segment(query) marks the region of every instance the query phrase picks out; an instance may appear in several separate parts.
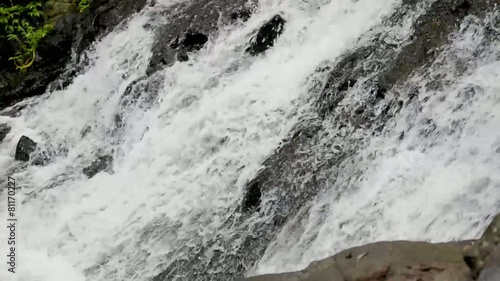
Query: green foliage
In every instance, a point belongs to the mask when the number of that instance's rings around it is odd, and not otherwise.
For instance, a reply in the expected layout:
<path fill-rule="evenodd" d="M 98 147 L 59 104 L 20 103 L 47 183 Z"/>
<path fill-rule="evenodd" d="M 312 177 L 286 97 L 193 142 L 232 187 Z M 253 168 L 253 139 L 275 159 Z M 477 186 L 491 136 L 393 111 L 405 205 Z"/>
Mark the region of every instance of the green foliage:
<path fill-rule="evenodd" d="M 77 5 L 78 9 L 79 12 L 81 13 L 88 9 L 90 4 L 89 1 L 90 0 L 75 0 L 75 4 Z"/>
<path fill-rule="evenodd" d="M 35 59 L 37 46 L 40 40 L 45 37 L 52 28 L 52 26 L 46 24 L 40 27 L 36 27 L 30 23 L 30 19 L 42 17 L 43 15 L 40 9 L 42 5 L 38 2 L 31 2 L 24 6 L 20 5 L 12 5 L 10 8 L 0 4 L 0 30 L 4 30 L 6 35 L 0 35 L 0 42 L 7 40 L 19 47 L 14 55 L 8 59 L 12 60 L 18 69 L 24 71 L 31 66 Z"/>

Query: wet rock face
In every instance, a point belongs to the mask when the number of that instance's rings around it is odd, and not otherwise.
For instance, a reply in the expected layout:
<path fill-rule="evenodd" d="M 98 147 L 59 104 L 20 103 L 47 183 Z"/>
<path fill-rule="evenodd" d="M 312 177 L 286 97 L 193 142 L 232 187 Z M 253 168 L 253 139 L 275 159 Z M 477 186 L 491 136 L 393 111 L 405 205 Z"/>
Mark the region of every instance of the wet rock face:
<path fill-rule="evenodd" d="M 2 142 L 10 131 L 11 129 L 11 127 L 5 124 L 0 124 L 0 143 Z"/>
<path fill-rule="evenodd" d="M 418 18 L 414 25 L 415 30 L 411 37 L 411 41 L 400 48 L 395 45 L 388 44 L 377 40 L 371 45 L 365 46 L 345 56 L 338 61 L 336 66 L 331 72 L 325 87 L 318 100 L 318 110 L 322 118 L 333 113 L 338 104 L 342 101 L 345 93 L 354 82 L 371 75 L 368 82 L 361 86 L 367 88 L 376 87 L 375 96 L 381 99 L 385 97 L 384 93 L 392 89 L 396 83 L 405 81 L 412 72 L 433 62 L 442 47 L 448 43 L 452 32 L 458 30 L 460 23 L 465 16 L 472 13 L 481 13 L 481 10 L 473 9 L 468 0 L 438 0 L 432 4 L 427 13 Z M 407 1 L 408 5 L 415 5 L 415 1 Z"/>
<path fill-rule="evenodd" d="M 253 56 L 259 55 L 264 52 L 268 49 L 272 47 L 279 36 L 283 33 L 286 22 L 280 15 L 276 15 L 267 22 L 258 30 L 257 34 L 253 37 L 249 43 L 249 47 L 244 51 Z"/>
<path fill-rule="evenodd" d="M 30 160 L 30 156 L 36 149 L 37 145 L 38 144 L 26 136 L 22 136 L 19 141 L 16 148 L 15 156 L 15 160 L 26 162 Z"/>
<path fill-rule="evenodd" d="M 236 246 L 230 241 L 215 238 L 196 248 L 183 248 L 182 253 L 187 259 L 174 261 L 165 268 L 163 272 L 155 277 L 154 281 L 172 280 L 181 275 L 187 280 L 210 280 L 202 273 L 208 265 L 221 271 L 212 275 L 211 279 L 224 280 L 238 280 L 265 252 L 269 244 L 287 223 L 300 222 L 300 215 L 308 216 L 307 203 L 335 185 L 339 172 L 350 160 L 354 159 L 366 136 L 380 133 L 386 123 L 405 104 L 393 90 L 397 83 L 404 82 L 411 73 L 432 62 L 437 55 L 418 52 L 414 53 L 419 58 L 413 58 L 413 48 L 418 48 L 421 42 L 427 42 L 437 50 L 448 43 L 448 35 L 458 29 L 458 25 L 466 14 L 471 14 L 474 9 L 460 8 L 463 1 L 438 0 L 427 8 L 417 20 L 412 18 L 415 32 L 412 37 L 400 39 L 399 44 L 387 43 L 384 37 L 388 35 L 369 32 L 360 41 L 364 44 L 341 57 L 333 63 L 318 70 L 322 79 L 311 93 L 316 101 L 316 115 L 300 122 L 276 150 L 263 163 L 263 167 L 246 186 L 246 191 L 241 201 L 241 212 L 230 219 L 231 223 L 228 228 L 242 227 L 250 235 L 237 238 L 241 240 Z M 407 0 L 398 11 L 383 24 L 387 28 L 399 26 L 408 19 L 407 15 L 414 13 L 420 1 Z M 209 252 L 211 247 L 235 250 L 225 255 L 223 262 Z M 363 281 L 383 280 L 386 269 L 382 268 L 374 277 Z M 289 279 L 261 279 L 266 280 L 304 280 L 296 276 Z M 362 95 L 353 101 L 348 98 L 355 93 Z M 199 265 L 192 260 L 207 260 Z M 441 18 L 438 13 L 449 13 Z M 256 217 L 269 219 L 256 221 Z M 420 274 L 420 270 L 416 268 L 414 274 Z M 461 259 L 460 268 L 464 265 Z"/>
<path fill-rule="evenodd" d="M 405 82 L 412 73 L 420 71 L 433 63 L 444 47 L 449 44 L 451 35 L 458 30 L 461 22 L 470 14 L 481 18 L 497 4 L 492 1 L 436 0 L 413 22 L 413 34 L 395 44 L 383 39 L 386 34 L 376 34 L 359 41 L 365 44 L 342 56 L 324 71 L 328 72 L 324 87 L 316 93 L 316 109 L 317 117 L 302 121 L 289 135 L 282 144 L 263 164 L 263 168 L 246 186 L 248 196 L 254 187 L 254 183 L 258 181 L 261 200 L 258 207 L 247 208 L 249 200 L 245 196 L 242 201 L 242 210 L 249 215 L 257 211 L 263 216 L 276 218 L 275 223 L 255 227 L 252 231 L 256 234 L 255 239 L 248 243 L 247 252 L 264 251 L 265 247 L 288 221 L 301 215 L 299 210 L 307 215 L 307 203 L 335 184 L 340 168 L 352 158 L 356 157 L 356 153 L 363 144 L 361 136 L 377 135 L 384 127 L 387 121 L 397 114 L 400 108 L 417 95 Z M 407 0 L 403 5 L 384 25 L 389 26 L 397 25 L 408 11 L 414 12 L 419 1 Z M 310 280 L 296 276 L 282 279 L 256 279 L 254 280 Z M 371 280 L 387 280 L 380 276 L 374 276 Z M 265 203 L 267 198 L 273 198 L 273 203 Z M 353 94 L 357 95 L 354 101 L 350 99 Z M 366 280 L 364 279 L 345 279 L 349 280 Z M 340 195 L 342 190 L 335 191 Z"/>
<path fill-rule="evenodd" d="M 113 0 L 109 1 L 101 0 L 92 0 L 89 9 L 82 13 L 72 10 L 67 13 L 50 15 L 55 22 L 54 29 L 39 43 L 36 59 L 33 65 L 27 73 L 22 73 L 13 67 L 0 68 L 0 110 L 13 104 L 25 98 L 43 94 L 53 81 L 64 73 L 66 65 L 70 60 L 72 47 L 79 53 L 85 49 L 98 37 L 109 31 L 130 15 L 140 10 L 146 4 L 146 0 Z M 75 73 L 66 75 L 65 79 L 70 79 Z M 52 5 L 56 5 L 55 1 L 47 1 Z"/>
<path fill-rule="evenodd" d="M 158 28 L 155 35 L 155 42 L 152 49 L 153 54 L 147 71 L 148 75 L 153 73 L 162 68 L 172 65 L 176 60 L 183 61 L 187 60 L 189 56 L 188 52 L 193 52 L 201 49 L 208 40 L 208 37 L 216 32 L 218 28 L 218 24 L 229 24 L 237 20 L 245 20 L 250 17 L 251 9 L 247 6 L 255 1 L 243 0 L 218 0 L 214 1 L 202 0 L 197 0 L 175 5 L 165 12 L 163 16 L 168 18 L 166 25 Z"/>
<path fill-rule="evenodd" d="M 100 156 L 95 160 L 88 166 L 83 169 L 83 173 L 89 178 L 93 177 L 97 174 L 102 171 L 110 171 L 113 161 L 113 157 L 109 155 L 103 155 L 105 156 Z"/>

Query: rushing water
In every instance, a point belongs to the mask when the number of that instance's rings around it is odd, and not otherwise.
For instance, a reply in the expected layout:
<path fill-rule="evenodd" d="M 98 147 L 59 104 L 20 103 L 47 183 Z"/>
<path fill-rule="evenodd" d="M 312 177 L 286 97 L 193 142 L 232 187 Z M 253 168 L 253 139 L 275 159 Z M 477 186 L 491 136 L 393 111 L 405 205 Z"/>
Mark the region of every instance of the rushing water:
<path fill-rule="evenodd" d="M 122 95 L 129 84 L 145 74 L 151 54 L 156 11 L 172 3 L 164 0 L 134 16 L 123 29 L 116 30 L 100 40 L 86 53 L 90 63 L 67 88 L 24 102 L 28 105 L 19 117 L 0 116 L 0 122 L 10 124 L 12 130 L 0 147 L 0 168 L 14 178 L 21 189 L 17 192 L 18 208 L 18 272 L 12 280 L 3 263 L 0 273 L 2 280 L 50 281 L 65 280 L 145 280 L 157 274 L 182 255 L 178 250 L 185 245 L 199 245 L 222 230 L 222 225 L 238 207 L 244 192 L 244 184 L 254 176 L 261 164 L 302 115 L 308 114 L 310 106 L 309 78 L 324 61 L 331 61 L 358 43 L 357 39 L 394 12 L 401 1 L 371 0 L 259 1 L 259 8 L 249 21 L 222 28 L 219 34 L 187 62 L 177 63 L 149 79 L 160 82 L 156 93 L 143 92 L 138 104 L 122 107 Z M 308 215 L 299 219 L 302 227 L 296 228 L 291 224 L 283 229 L 252 273 L 275 272 L 299 269 L 311 261 L 334 253 L 347 247 L 382 239 L 422 239 L 436 241 L 475 237 L 485 225 L 485 216 L 499 210 L 498 178 L 500 137 L 500 105 L 497 93 L 499 89 L 498 42 L 483 43 L 485 23 L 470 20 L 454 39 L 455 44 L 445 50 L 429 72 L 416 74 L 408 81 L 421 87 L 421 93 L 394 117 L 380 136 L 367 138 L 365 146 L 339 174 L 335 185 L 311 202 Z M 260 57 L 248 57 L 243 51 L 252 31 L 279 11 L 288 21 L 285 31 L 273 48 Z M 46 166 L 25 166 L 12 160 L 20 135 L 30 136 L 51 159 Z M 100 155 L 114 155 L 113 171 L 100 173 L 88 180 L 81 170 Z M 412 25 L 404 24 L 390 29 L 393 38 L 407 37 Z M 447 82 L 436 90 L 426 85 L 440 72 Z M 1 220 L 6 221 L 5 196 L 1 196 Z M 457 71 L 458 63 L 468 65 L 465 72 Z M 339 198 L 337 190 L 346 190 Z M 118 113 L 122 124 L 117 126 Z"/>

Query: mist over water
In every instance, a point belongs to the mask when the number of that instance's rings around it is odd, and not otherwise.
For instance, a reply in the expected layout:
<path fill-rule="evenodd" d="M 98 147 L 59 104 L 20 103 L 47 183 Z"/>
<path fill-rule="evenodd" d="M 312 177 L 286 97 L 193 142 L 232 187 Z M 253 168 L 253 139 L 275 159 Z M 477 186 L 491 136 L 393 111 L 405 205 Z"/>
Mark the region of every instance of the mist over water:
<path fill-rule="evenodd" d="M 257 12 L 246 22 L 226 26 L 187 62 L 178 62 L 139 83 L 149 83 L 136 102 L 124 107 L 123 95 L 129 84 L 146 74 L 159 12 L 175 2 L 163 0 L 133 16 L 127 24 L 105 36 L 86 52 L 89 64 L 68 87 L 24 102 L 27 106 L 18 117 L 0 116 L 0 123 L 6 123 L 13 128 L 0 147 L 0 170 L 16 179 L 19 225 L 17 234 L 19 270 L 14 279 L 6 273 L 5 263 L 1 262 L 0 280 L 52 281 L 65 280 L 149 280 L 182 256 L 181 247 L 202 245 L 215 236 L 233 237 L 233 230 L 223 226 L 240 207 L 245 185 L 298 121 L 311 113 L 315 98 L 312 93 L 313 78 L 324 79 L 316 70 L 326 61 L 333 61 L 345 52 L 363 45 L 376 32 L 388 32 L 387 41 L 402 42 L 408 39 L 413 21 L 433 1 L 425 1 L 398 26 L 381 24 L 402 4 L 399 0 L 260 1 Z M 475 238 L 487 223 L 486 217 L 500 210 L 499 177 L 500 120 L 498 42 L 485 40 L 485 28 L 493 16 L 487 19 L 468 19 L 433 66 L 412 76 L 401 89 L 399 98 L 408 104 L 392 117 L 380 135 L 359 135 L 361 149 L 341 166 L 334 184 L 306 205 L 297 217 L 286 225 L 250 274 L 299 270 L 310 262 L 352 246 L 380 240 L 404 239 L 438 241 Z M 243 53 L 253 31 L 278 12 L 287 20 L 285 31 L 273 47 L 262 56 L 251 57 Z M 13 160 L 16 144 L 22 135 L 30 136 L 50 159 L 45 166 L 24 165 Z M 102 155 L 113 155 L 112 171 L 99 173 L 89 180 L 81 170 Z M 361 89 L 353 87 L 344 103 L 356 101 Z M 6 222 L 6 198 L 0 196 L 0 218 Z M 432 87 L 428 84 L 437 75 L 445 76 L 442 86 Z M 418 97 L 410 97 L 406 90 L 410 85 L 419 88 Z M 208 275 L 217 268 L 207 268 Z M 270 218 L 254 217 L 261 221 Z"/>

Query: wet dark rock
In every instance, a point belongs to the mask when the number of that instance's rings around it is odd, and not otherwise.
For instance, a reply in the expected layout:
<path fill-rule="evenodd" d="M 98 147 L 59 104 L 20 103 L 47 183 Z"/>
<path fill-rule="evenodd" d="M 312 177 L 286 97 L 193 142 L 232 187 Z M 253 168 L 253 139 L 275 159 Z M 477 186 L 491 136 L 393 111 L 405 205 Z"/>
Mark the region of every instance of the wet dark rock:
<path fill-rule="evenodd" d="M 276 15 L 259 28 L 256 35 L 249 41 L 249 47 L 244 51 L 253 56 L 259 55 L 267 50 L 272 47 L 279 36 L 283 33 L 286 22 L 280 15 Z"/>
<path fill-rule="evenodd" d="M 362 47 L 340 58 L 331 72 L 323 92 L 318 100 L 318 109 L 322 117 L 326 116 L 333 112 L 337 106 L 343 99 L 343 91 L 347 89 L 346 81 L 352 80 L 356 81 L 369 76 L 371 83 L 375 83 L 377 88 L 373 95 L 378 99 L 384 99 L 387 93 L 399 82 L 405 81 L 411 73 L 433 62 L 442 47 L 448 43 L 452 32 L 457 31 L 461 21 L 466 15 L 470 14 L 472 9 L 469 2 L 464 0 L 438 0 L 432 4 L 428 12 L 419 17 L 414 25 L 414 32 L 409 43 L 404 45 L 401 49 L 394 45 L 375 40 L 374 44 Z M 405 5 L 415 5 L 415 1 L 407 1 Z"/>
<path fill-rule="evenodd" d="M 189 60 L 189 56 L 186 50 L 179 50 L 176 55 L 176 59 L 180 62 L 184 62 Z"/>
<path fill-rule="evenodd" d="M 348 79 L 339 85 L 338 90 L 339 91 L 346 91 L 350 88 L 354 86 L 356 82 L 357 81 L 352 79 Z"/>
<path fill-rule="evenodd" d="M 45 151 L 39 151 L 32 156 L 32 161 L 31 163 L 36 166 L 44 166 L 48 164 L 50 162 L 51 158 L 49 154 Z"/>
<path fill-rule="evenodd" d="M 11 127 L 6 124 L 0 124 L 0 142 L 2 142 L 11 130 Z"/>
<path fill-rule="evenodd" d="M 103 155 L 105 156 L 100 156 L 95 160 L 88 166 L 83 169 L 83 173 L 89 178 L 93 177 L 97 174 L 102 171 L 110 171 L 112 167 L 113 159 L 113 157 L 109 155 Z"/>
<path fill-rule="evenodd" d="M 258 210 L 258 208 L 261 202 L 261 196 L 262 196 L 260 183 L 258 178 L 253 180 L 253 181 L 247 184 L 246 189 L 246 193 L 243 200 L 242 205 L 242 211 L 244 212 L 248 212 L 252 210 Z"/>
<path fill-rule="evenodd" d="M 205 44 L 208 40 L 208 36 L 202 33 L 192 32 L 188 32 L 190 33 L 185 34 L 184 38 L 182 39 L 181 44 L 187 51 L 191 52 L 200 50 Z"/>
<path fill-rule="evenodd" d="M 238 20 L 245 21 L 246 21 L 251 17 L 252 13 L 251 9 L 243 9 L 238 11 L 237 11 L 230 14 L 230 19 L 234 21 Z"/>
<path fill-rule="evenodd" d="M 155 40 L 152 50 L 153 55 L 151 59 L 147 72 L 148 75 L 173 64 L 177 61 L 186 61 L 189 57 L 187 52 L 193 52 L 199 50 L 206 42 L 211 35 L 215 35 L 220 24 L 231 24 L 234 20 L 235 14 L 246 9 L 244 8 L 256 1 L 238 0 L 218 0 L 214 1 L 202 0 L 198 0 L 177 4 L 167 10 L 163 16 L 168 18 L 168 23 L 163 26 L 159 27 L 155 34 Z M 182 42 L 192 47 L 182 47 Z"/>
<path fill-rule="evenodd" d="M 26 104 L 18 104 L 16 105 L 11 107 L 0 111 L 0 116 L 17 117 L 19 117 L 21 114 L 21 110 L 25 108 L 26 106 Z"/>
<path fill-rule="evenodd" d="M 38 144 L 29 138 L 23 135 L 20 139 L 17 145 L 15 155 L 15 160 L 26 162 L 30 160 L 30 156 L 36 149 L 37 145 Z"/>
<path fill-rule="evenodd" d="M 434 2 L 427 14 L 425 14 L 418 19 L 416 24 L 412 42 L 404 47 L 398 55 L 395 61 L 381 75 L 379 81 L 381 87 L 385 89 L 391 89 L 396 82 L 404 80 L 415 70 L 433 61 L 436 57 L 440 48 L 449 42 L 449 35 L 458 29 L 460 21 L 470 12 L 470 3 L 466 0 L 443 0 Z"/>

